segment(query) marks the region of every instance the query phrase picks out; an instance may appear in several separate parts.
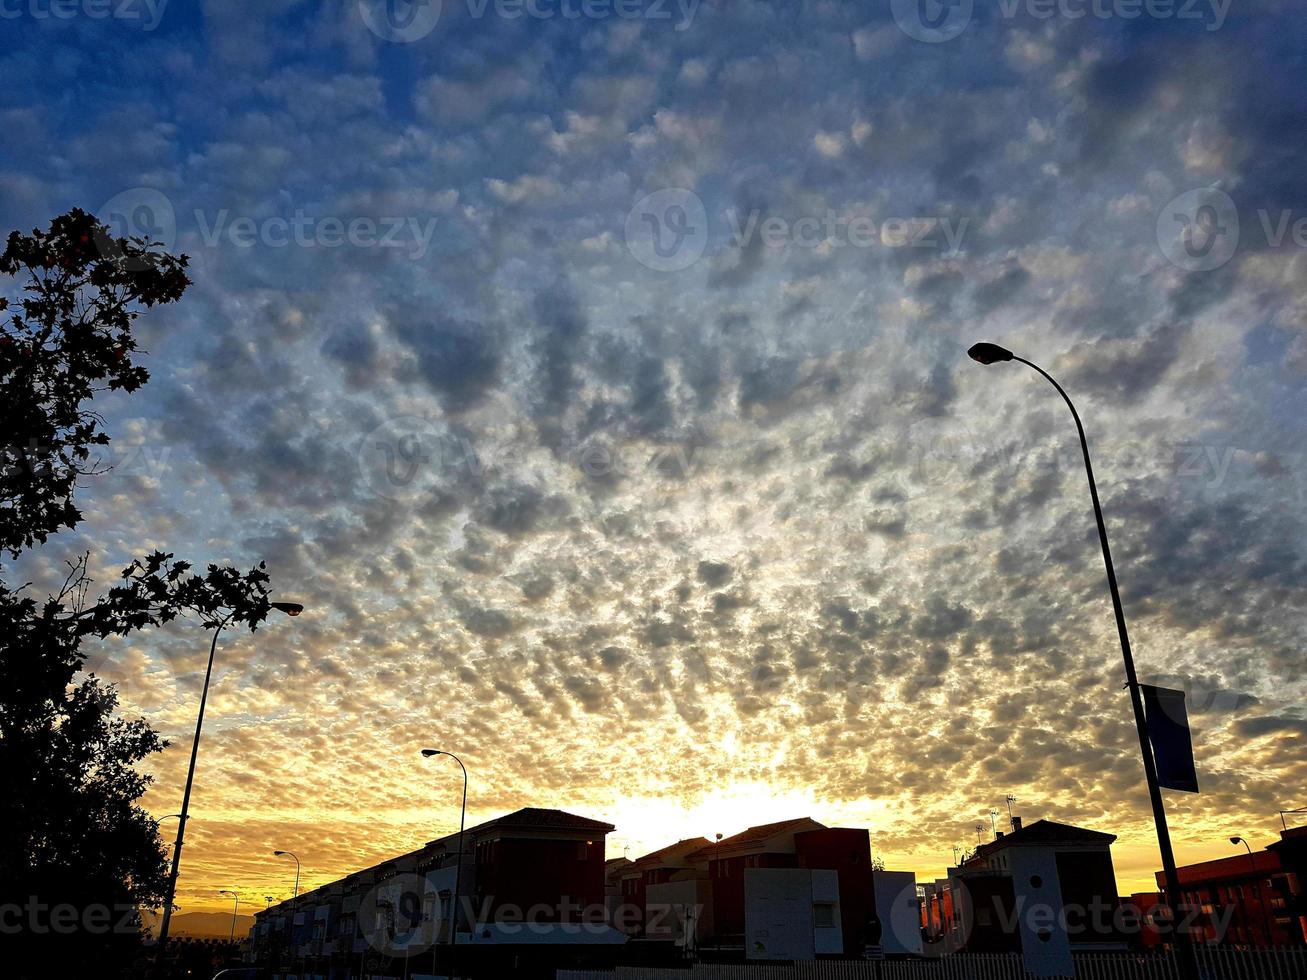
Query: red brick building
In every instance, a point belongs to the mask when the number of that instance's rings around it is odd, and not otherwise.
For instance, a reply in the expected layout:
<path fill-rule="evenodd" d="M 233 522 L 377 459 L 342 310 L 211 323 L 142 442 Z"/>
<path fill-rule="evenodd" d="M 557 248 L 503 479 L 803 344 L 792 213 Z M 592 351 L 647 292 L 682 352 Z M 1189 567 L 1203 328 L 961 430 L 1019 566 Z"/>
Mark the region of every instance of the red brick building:
<path fill-rule="evenodd" d="M 1177 868 L 1181 887 L 1180 905 L 1198 910 L 1197 927 L 1201 942 L 1237 946 L 1296 946 L 1305 944 L 1300 872 L 1285 866 L 1284 855 L 1294 856 L 1298 840 L 1307 845 L 1307 828 L 1296 828 L 1283 833 L 1281 841 L 1251 855 L 1243 851 L 1227 857 Z M 1158 870 L 1156 877 L 1160 889 L 1164 887 L 1164 874 Z"/>

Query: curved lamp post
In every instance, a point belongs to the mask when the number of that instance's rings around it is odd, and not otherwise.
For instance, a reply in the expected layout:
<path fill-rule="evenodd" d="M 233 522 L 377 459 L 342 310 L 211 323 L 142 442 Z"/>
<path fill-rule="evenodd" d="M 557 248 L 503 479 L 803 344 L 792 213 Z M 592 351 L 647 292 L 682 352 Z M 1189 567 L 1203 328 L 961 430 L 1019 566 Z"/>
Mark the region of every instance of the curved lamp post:
<path fill-rule="evenodd" d="M 1233 836 L 1229 838 L 1231 845 L 1243 845 L 1247 851 L 1249 857 L 1250 865 L 1254 875 L 1254 887 L 1257 900 L 1262 908 L 1266 932 L 1266 943 L 1268 947 L 1274 945 L 1273 932 L 1273 923 L 1268 904 L 1265 899 L 1255 857 L 1247 840 L 1241 836 Z"/>
<path fill-rule="evenodd" d="M 234 899 L 231 928 L 229 936 L 229 942 L 234 942 L 234 933 L 239 904 L 239 896 L 235 891 L 229 890 L 220 890 L 218 893 L 222 895 L 231 895 Z"/>
<path fill-rule="evenodd" d="M 176 840 L 173 849 L 171 869 L 166 890 L 162 919 L 157 947 L 160 955 L 167 942 L 178 875 L 198 750 L 217 643 L 219 636 L 231 618 L 230 614 L 220 621 L 214 631 L 208 659 L 185 787 Z M 294 618 L 303 611 L 303 604 L 291 602 L 271 602 L 270 607 Z"/>
<path fill-rule="evenodd" d="M 289 856 L 296 861 L 296 872 L 293 897 L 297 897 L 301 866 L 298 858 L 294 853 L 284 850 L 274 850 L 274 856 Z"/>
<path fill-rule="evenodd" d="M 1132 654 L 1126 622 L 1110 551 L 1107 532 L 1094 476 L 1084 428 L 1073 402 L 1059 383 L 1041 367 L 996 344 L 978 342 L 966 351 L 972 359 L 986 366 L 1011 360 L 1024 364 L 1045 378 L 1056 390 L 1069 408 L 1077 429 L 1087 476 L 1125 668 L 1126 675 L 1166 881 L 1168 897 L 1166 902 L 1174 923 L 1178 922 L 1175 912 L 1181 894 L 1179 880 L 1154 758 L 1151 750 L 1143 702 Z M 1193 949 L 1187 940 L 1179 943 L 1181 976 L 1185 980 L 1197 980 L 1198 974 Z"/>
<path fill-rule="evenodd" d="M 458 905 L 460 898 L 464 835 L 468 780 L 467 771 L 460 759 L 452 753 L 437 749 L 427 748 L 421 750 L 422 756 L 426 758 L 443 755 L 451 758 L 458 763 L 463 774 L 463 789 L 455 883 L 450 919 L 451 927 L 450 932 L 451 954 L 450 970 L 453 980 L 457 980 L 457 972 L 455 972 L 457 932 Z M 439 948 L 438 936 L 433 948 Z"/>

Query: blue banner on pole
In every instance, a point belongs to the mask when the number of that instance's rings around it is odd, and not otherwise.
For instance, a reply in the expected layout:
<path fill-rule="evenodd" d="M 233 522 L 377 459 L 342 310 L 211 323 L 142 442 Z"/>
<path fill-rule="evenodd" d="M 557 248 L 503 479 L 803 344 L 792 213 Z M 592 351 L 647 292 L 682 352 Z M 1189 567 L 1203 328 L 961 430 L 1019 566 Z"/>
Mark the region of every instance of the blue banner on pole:
<path fill-rule="evenodd" d="M 1147 727 L 1155 761 L 1159 785 L 1164 788 L 1193 793 L 1199 793 L 1191 736 L 1187 716 L 1184 691 L 1168 689 L 1147 685 L 1140 685 L 1145 707 Z"/>

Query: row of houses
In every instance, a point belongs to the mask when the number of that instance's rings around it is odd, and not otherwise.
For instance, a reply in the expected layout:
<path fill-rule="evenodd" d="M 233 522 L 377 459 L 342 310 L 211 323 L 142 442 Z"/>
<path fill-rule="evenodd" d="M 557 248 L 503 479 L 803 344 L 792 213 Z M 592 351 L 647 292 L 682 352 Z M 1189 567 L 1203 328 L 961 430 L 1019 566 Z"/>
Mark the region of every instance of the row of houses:
<path fill-rule="evenodd" d="M 1031 976 L 1065 975 L 1076 954 L 1142 948 L 1169 942 L 1168 924 L 1154 914 L 1160 894 L 1118 898 L 1109 834 L 1044 820 L 1023 826 L 1019 817 L 937 880 L 917 883 L 914 873 L 875 868 L 867 829 L 828 827 L 808 817 L 761 825 L 724 839 L 687 838 L 635 859 L 604 859 L 611 824 L 553 809 L 525 808 L 446 837 L 257 913 L 245 959 L 279 977 L 314 977 L 553 976 L 556 969 L 607 969 L 619 964 L 669 965 L 693 961 L 796 961 L 829 958 L 944 956 L 955 953 L 1020 953 Z M 1307 843 L 1304 833 L 1287 831 L 1282 841 L 1239 866 L 1236 859 L 1181 870 L 1201 934 L 1212 942 L 1304 943 L 1301 876 Z"/>

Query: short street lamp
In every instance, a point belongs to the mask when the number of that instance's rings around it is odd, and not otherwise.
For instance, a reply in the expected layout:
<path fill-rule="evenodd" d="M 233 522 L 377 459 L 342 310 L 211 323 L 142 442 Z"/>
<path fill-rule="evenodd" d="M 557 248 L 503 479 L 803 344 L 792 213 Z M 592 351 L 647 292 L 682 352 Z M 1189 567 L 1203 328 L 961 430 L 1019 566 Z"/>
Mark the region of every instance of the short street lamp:
<path fill-rule="evenodd" d="M 239 896 L 235 891 L 229 890 L 220 890 L 219 894 L 232 896 L 234 899 L 234 903 L 229 937 L 229 941 L 234 941 L 234 933 L 236 925 L 237 914 L 239 905 Z"/>
<path fill-rule="evenodd" d="M 296 862 L 296 871 L 293 897 L 297 897 L 301 866 L 298 858 L 294 853 L 284 850 L 274 850 L 274 856 L 290 856 Z"/>
<path fill-rule="evenodd" d="M 1261 877 L 1258 871 L 1256 859 L 1250 846 L 1246 839 L 1241 836 L 1233 836 L 1229 838 L 1231 844 L 1244 846 L 1248 854 L 1250 867 L 1254 875 L 1254 890 L 1256 898 L 1262 909 L 1266 933 L 1266 943 L 1268 947 L 1274 945 L 1273 930 L 1273 924 L 1269 907 L 1262 890 Z"/>

